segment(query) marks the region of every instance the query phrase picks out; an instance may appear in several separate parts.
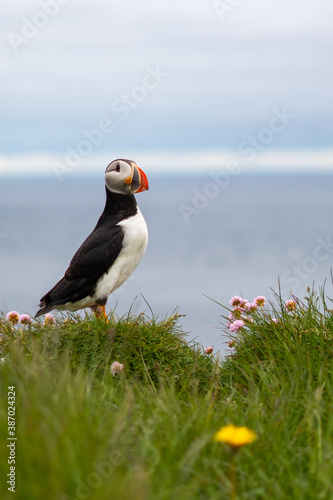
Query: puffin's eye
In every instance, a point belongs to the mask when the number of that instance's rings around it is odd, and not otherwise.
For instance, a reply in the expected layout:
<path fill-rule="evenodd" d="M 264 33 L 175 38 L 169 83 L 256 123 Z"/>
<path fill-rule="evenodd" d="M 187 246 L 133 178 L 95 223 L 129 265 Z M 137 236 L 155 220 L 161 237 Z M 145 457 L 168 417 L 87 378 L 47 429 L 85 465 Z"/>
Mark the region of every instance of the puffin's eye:
<path fill-rule="evenodd" d="M 120 165 L 118 162 L 115 169 L 115 171 L 120 172 Z"/>

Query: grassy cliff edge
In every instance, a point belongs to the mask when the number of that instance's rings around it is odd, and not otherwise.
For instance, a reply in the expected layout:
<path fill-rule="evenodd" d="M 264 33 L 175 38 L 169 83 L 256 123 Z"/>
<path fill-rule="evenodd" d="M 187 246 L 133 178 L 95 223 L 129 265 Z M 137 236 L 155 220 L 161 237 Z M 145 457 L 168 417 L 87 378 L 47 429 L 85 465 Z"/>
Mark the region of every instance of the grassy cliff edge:
<path fill-rule="evenodd" d="M 310 290 L 308 297 L 302 301 L 294 299 L 295 306 L 288 310 L 278 295 L 276 303 L 252 312 L 234 338 L 234 347 L 225 359 L 206 354 L 199 345 L 187 342 L 184 334 L 177 326 L 177 314 L 161 320 L 144 317 L 110 318 L 110 323 L 87 316 L 83 319 L 75 315 L 48 325 L 37 322 L 21 326 L 0 318 L 2 361 L 0 365 L 1 391 L 0 426 L 1 437 L 0 464 L 1 476 L 9 478 L 8 449 L 8 387 L 15 387 L 16 452 L 15 457 L 16 493 L 9 491 L 5 480 L 1 485 L 1 498 L 72 500 L 136 499 L 145 500 L 174 499 L 214 499 L 229 498 L 231 453 L 228 446 L 213 442 L 213 434 L 224 424 L 246 425 L 257 433 L 259 439 L 239 451 L 237 459 L 237 478 L 238 498 L 308 499 L 333 497 L 333 432 L 332 399 L 333 317 L 322 292 L 320 300 Z M 115 360 L 124 365 L 124 370 L 113 376 L 109 368 Z"/>

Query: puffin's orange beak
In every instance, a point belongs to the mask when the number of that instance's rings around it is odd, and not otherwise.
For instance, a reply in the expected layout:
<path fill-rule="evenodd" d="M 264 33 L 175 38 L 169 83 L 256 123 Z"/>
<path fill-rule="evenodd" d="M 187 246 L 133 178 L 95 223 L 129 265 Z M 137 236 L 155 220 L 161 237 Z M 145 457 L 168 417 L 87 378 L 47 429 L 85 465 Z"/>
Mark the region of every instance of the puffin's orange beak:
<path fill-rule="evenodd" d="M 146 175 L 137 165 L 133 165 L 132 167 L 133 171 L 132 175 L 131 190 L 132 193 L 138 193 L 149 189 L 149 187 L 148 180 Z"/>

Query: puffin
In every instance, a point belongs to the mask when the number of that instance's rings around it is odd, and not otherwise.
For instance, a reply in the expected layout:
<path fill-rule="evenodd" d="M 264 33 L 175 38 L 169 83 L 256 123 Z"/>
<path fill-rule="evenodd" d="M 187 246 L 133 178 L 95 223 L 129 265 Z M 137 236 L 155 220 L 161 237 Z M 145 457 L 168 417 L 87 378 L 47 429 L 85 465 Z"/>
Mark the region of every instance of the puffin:
<path fill-rule="evenodd" d="M 105 207 L 94 229 L 82 244 L 73 257 L 62 279 L 47 293 L 41 298 L 36 318 L 55 309 L 73 311 L 90 307 L 97 317 L 101 316 L 107 319 L 105 308 L 109 295 L 122 285 L 126 281 L 136 268 L 144 255 L 148 241 L 148 232 L 146 223 L 136 201 L 135 194 L 149 189 L 147 176 L 133 160 L 117 159 L 109 164 L 105 171 L 105 178 L 106 200 Z"/>

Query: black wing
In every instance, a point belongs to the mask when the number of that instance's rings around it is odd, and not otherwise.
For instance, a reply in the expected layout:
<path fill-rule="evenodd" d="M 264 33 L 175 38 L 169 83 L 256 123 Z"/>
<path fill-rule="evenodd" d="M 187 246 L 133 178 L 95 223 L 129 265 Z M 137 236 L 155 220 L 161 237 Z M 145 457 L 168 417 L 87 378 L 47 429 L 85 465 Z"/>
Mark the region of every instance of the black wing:
<path fill-rule="evenodd" d="M 42 297 L 40 304 L 41 309 L 37 312 L 36 317 L 68 302 L 76 302 L 88 296 L 92 296 L 98 279 L 109 269 L 121 251 L 124 234 L 120 226 L 107 227 L 103 226 L 96 228 L 88 237 L 74 255 L 64 276 L 47 294 Z"/>

